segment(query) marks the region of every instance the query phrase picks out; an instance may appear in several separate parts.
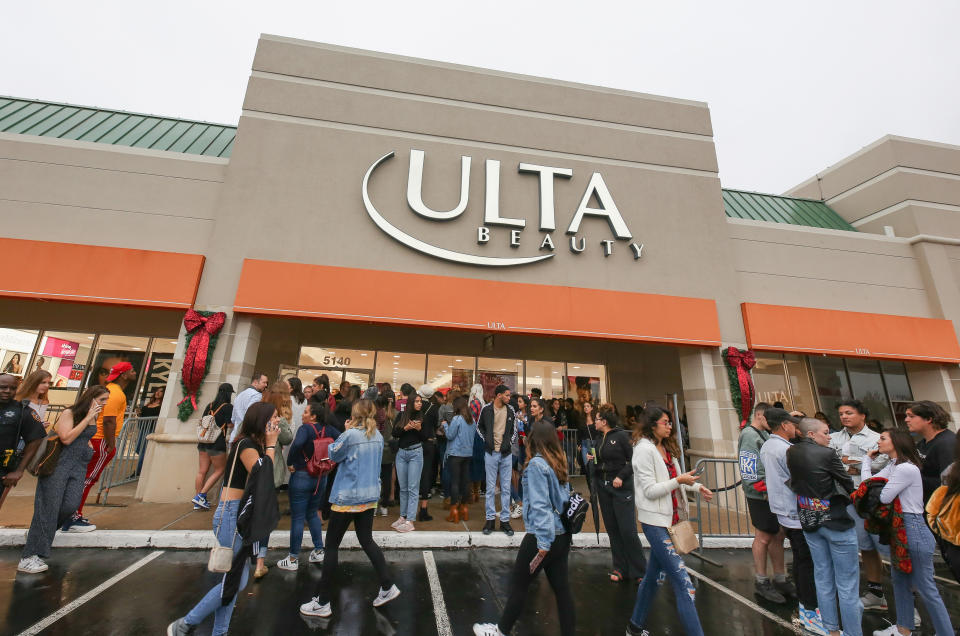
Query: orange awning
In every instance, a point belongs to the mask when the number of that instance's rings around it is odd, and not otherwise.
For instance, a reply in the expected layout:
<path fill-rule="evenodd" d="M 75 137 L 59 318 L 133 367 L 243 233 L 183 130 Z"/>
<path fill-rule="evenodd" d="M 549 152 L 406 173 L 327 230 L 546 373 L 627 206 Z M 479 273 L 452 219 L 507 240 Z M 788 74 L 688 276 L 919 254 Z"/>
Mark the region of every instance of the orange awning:
<path fill-rule="evenodd" d="M 645 341 L 712 346 L 721 344 L 715 301 L 711 300 L 591 289 L 449 277 L 245 259 L 234 309 L 240 313 L 306 317 L 402 325 L 430 326 L 453 329 L 569 336 L 617 340 Z M 337 280 L 336 295 L 304 293 L 302 285 L 282 284 L 282 281 Z M 453 303 L 447 290 L 456 289 L 459 300 Z M 380 290 L 394 290 L 386 301 Z"/>
<path fill-rule="evenodd" d="M 0 250 L 5 262 L 17 265 L 0 285 L 0 296 L 119 305 L 177 308 L 188 308 L 193 305 L 204 263 L 204 256 L 199 255 L 75 244 L 0 238 Z"/>
<path fill-rule="evenodd" d="M 895 359 L 960 363 L 960 349 L 952 321 L 948 320 L 748 303 L 742 303 L 742 311 L 748 346 L 755 350 L 814 353 L 843 356 Z"/>

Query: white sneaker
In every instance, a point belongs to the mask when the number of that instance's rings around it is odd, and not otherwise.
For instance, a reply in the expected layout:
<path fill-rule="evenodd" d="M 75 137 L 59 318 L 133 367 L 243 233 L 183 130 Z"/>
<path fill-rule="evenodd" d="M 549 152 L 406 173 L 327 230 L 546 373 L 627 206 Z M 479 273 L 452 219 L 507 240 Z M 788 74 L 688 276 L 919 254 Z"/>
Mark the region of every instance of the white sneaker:
<path fill-rule="evenodd" d="M 323 618 L 330 617 L 332 614 L 331 604 L 329 602 L 321 606 L 318 601 L 318 597 L 313 597 L 311 601 L 300 606 L 300 613 L 307 616 L 314 616 Z"/>
<path fill-rule="evenodd" d="M 399 526 L 406 522 L 406 519 L 403 517 L 399 517 L 396 521 L 391 524 L 391 527 L 395 529 Z"/>
<path fill-rule="evenodd" d="M 321 548 L 312 550 L 307 560 L 311 563 L 322 563 L 324 559 L 325 554 L 323 548 Z"/>
<path fill-rule="evenodd" d="M 19 562 L 17 570 L 20 572 L 31 574 L 43 572 L 49 569 L 49 567 L 37 554 L 29 557 L 21 559 Z"/>
<path fill-rule="evenodd" d="M 475 636 L 505 636 L 499 629 L 498 625 L 494 623 L 477 623 L 473 625 L 473 632 Z"/>
<path fill-rule="evenodd" d="M 401 592 L 396 585 L 391 585 L 391 587 L 387 590 L 380 589 L 378 596 L 374 599 L 372 603 L 374 607 L 379 607 L 391 601 L 399 596 Z"/>
<path fill-rule="evenodd" d="M 921 617 L 917 608 L 915 606 L 914 611 L 914 630 L 920 629 L 921 625 Z"/>
<path fill-rule="evenodd" d="M 378 516 L 384 516 L 384 517 L 388 515 L 388 509 L 385 507 L 380 506 L 382 507 L 378 507 L 377 512 Z"/>
<path fill-rule="evenodd" d="M 900 633 L 896 625 L 890 624 L 887 629 L 873 631 L 873 636 L 900 636 Z"/>
<path fill-rule="evenodd" d="M 888 611 L 888 605 L 885 597 L 876 595 L 870 592 L 868 592 L 860 599 L 865 611 Z"/>
<path fill-rule="evenodd" d="M 522 503 L 516 503 L 512 508 L 510 514 L 510 519 L 517 519 L 522 517 Z"/>
<path fill-rule="evenodd" d="M 298 559 L 291 558 L 288 554 L 288 556 L 281 560 L 276 563 L 278 568 L 290 571 L 296 571 L 298 568 Z"/>
<path fill-rule="evenodd" d="M 395 529 L 397 532 L 404 533 L 414 531 L 415 527 L 412 521 L 404 521 L 402 524 L 398 525 Z"/>

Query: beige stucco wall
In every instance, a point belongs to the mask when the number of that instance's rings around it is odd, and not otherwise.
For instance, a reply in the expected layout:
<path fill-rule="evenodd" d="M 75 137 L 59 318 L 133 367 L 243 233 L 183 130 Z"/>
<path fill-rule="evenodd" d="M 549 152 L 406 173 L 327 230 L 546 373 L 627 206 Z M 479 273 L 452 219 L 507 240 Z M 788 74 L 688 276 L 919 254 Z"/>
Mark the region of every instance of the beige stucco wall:
<path fill-rule="evenodd" d="M 3 219 L 3 237 L 203 254 L 206 249 L 213 223 L 214 207 L 224 175 L 227 160 L 25 135 L 0 133 L 0 215 Z"/>

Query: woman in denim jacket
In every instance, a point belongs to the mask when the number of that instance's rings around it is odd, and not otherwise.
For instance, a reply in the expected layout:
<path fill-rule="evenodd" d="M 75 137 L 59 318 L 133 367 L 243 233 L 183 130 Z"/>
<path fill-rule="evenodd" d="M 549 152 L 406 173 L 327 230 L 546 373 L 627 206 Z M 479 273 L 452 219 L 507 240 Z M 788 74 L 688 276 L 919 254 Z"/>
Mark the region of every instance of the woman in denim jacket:
<path fill-rule="evenodd" d="M 450 479 L 450 515 L 445 519 L 449 522 L 456 523 L 468 520 L 468 493 L 470 463 L 473 455 L 473 443 L 476 429 L 465 397 L 459 396 L 453 401 L 449 424 L 443 421 L 443 427 L 447 440 L 447 448 Z"/>
<path fill-rule="evenodd" d="M 380 581 L 380 592 L 373 602 L 374 608 L 383 605 L 399 596 L 400 591 L 392 582 L 392 577 L 381 550 L 374 541 L 372 535 L 373 519 L 380 495 L 380 478 L 383 438 L 377 429 L 375 404 L 372 400 L 362 399 L 353 403 L 350 419 L 346 420 L 346 430 L 329 447 L 330 459 L 339 465 L 330 496 L 331 512 L 328 524 L 326 550 L 318 596 L 300 607 L 300 613 L 310 616 L 327 617 L 332 615 L 330 600 L 332 593 L 332 583 L 337 571 L 339 546 L 349 525 L 353 523 L 359 543 L 376 570 Z"/>
<path fill-rule="evenodd" d="M 519 616 L 527 596 L 529 585 L 540 570 L 544 570 L 558 602 L 559 630 L 563 636 L 572 636 L 575 632 L 574 606 L 568 579 L 568 557 L 572 536 L 566 533 L 559 515 L 569 497 L 566 457 L 560 445 L 554 426 L 543 419 L 532 425 L 527 436 L 528 459 L 522 476 L 524 493 L 523 521 L 527 532 L 521 542 L 511 581 L 509 598 L 498 623 L 474 624 L 473 629 L 476 636 L 502 636 L 509 633 Z"/>

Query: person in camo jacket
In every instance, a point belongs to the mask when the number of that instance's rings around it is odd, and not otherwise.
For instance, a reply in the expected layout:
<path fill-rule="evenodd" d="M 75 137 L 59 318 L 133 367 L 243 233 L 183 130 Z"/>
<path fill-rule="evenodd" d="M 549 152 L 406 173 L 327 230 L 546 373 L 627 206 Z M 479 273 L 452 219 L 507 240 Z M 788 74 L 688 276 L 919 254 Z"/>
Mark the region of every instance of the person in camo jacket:
<path fill-rule="evenodd" d="M 796 594 L 794 587 L 787 579 L 785 572 L 784 543 L 785 535 L 775 514 L 771 512 L 767 497 L 764 467 L 760 457 L 761 446 L 769 439 L 770 433 L 764 414 L 771 405 L 760 401 L 754 408 L 751 422 L 743 428 L 738 441 L 738 455 L 741 480 L 755 534 L 752 548 L 755 570 L 755 594 L 768 601 L 782 604 Z M 774 575 L 773 582 L 767 575 L 767 556 L 773 565 Z"/>

